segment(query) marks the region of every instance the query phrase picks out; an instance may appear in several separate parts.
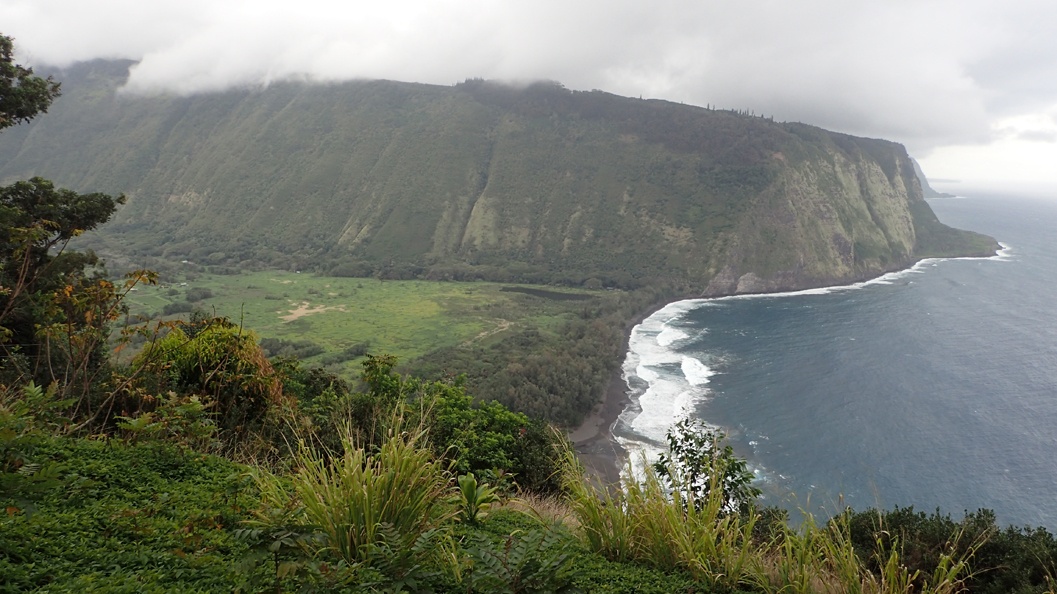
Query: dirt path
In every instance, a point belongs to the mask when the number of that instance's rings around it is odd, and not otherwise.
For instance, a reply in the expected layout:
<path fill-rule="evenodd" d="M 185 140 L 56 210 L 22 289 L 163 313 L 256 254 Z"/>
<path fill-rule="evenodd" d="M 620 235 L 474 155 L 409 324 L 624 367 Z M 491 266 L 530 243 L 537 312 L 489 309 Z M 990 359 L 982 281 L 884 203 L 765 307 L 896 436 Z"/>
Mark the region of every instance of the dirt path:
<path fill-rule="evenodd" d="M 294 308 L 289 310 L 289 314 L 280 316 L 280 319 L 289 322 L 310 315 L 321 313 L 328 311 L 339 311 L 346 312 L 345 305 L 331 306 L 321 306 L 323 305 L 312 306 L 308 301 L 303 301 Z"/>
<path fill-rule="evenodd" d="M 475 342 L 508 329 L 513 325 L 510 321 L 503 319 L 498 319 L 496 327 L 483 331 L 471 339 L 463 343 L 461 346 L 468 346 Z"/>

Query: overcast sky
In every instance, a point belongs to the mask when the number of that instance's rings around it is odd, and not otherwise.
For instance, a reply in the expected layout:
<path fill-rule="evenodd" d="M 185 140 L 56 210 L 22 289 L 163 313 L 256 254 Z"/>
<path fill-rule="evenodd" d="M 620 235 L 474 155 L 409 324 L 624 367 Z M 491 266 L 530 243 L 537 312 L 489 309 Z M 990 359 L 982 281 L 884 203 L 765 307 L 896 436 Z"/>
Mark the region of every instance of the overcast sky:
<path fill-rule="evenodd" d="M 319 0 L 0 0 L 0 32 L 15 38 L 19 59 L 26 63 L 63 65 L 93 58 L 139 59 L 128 85 L 135 91 L 207 92 L 231 85 L 254 85 L 287 78 L 331 81 L 358 77 L 449 84 L 471 77 L 514 80 L 552 79 L 574 89 L 600 89 L 620 94 L 750 110 L 782 120 L 801 121 L 840 131 L 903 142 L 931 177 L 961 182 L 933 184 L 948 191 L 1015 186 L 1019 189 L 1050 188 L 1057 196 L 1057 2 L 1050 0 L 985 1 L 979 0 L 721 0 L 388 0 L 381 2 Z"/>

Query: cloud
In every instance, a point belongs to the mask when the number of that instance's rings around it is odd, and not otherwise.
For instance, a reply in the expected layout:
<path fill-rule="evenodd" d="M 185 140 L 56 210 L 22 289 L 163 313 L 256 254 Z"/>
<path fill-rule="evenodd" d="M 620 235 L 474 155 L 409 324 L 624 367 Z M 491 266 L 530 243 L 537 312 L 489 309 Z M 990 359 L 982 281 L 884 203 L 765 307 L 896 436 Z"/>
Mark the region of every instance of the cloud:
<path fill-rule="evenodd" d="M 62 65 L 95 57 L 139 59 L 129 82 L 129 91 L 192 93 L 292 79 L 328 81 L 373 77 L 449 85 L 469 77 L 515 80 L 552 79 L 575 89 L 603 89 L 614 93 L 750 110 L 782 120 L 802 121 L 854 134 L 904 141 L 913 153 L 924 154 L 938 146 L 984 144 L 1002 136 L 995 122 L 1057 104 L 1057 40 L 1048 29 L 1057 19 L 1057 5 L 1044 0 L 1013 3 L 979 0 L 897 0 L 880 4 L 836 0 L 752 0 L 740 3 L 693 0 L 607 0 L 500 2 L 493 0 L 393 0 L 373 4 L 332 0 L 188 0 L 176 1 L 108 0 L 5 0 L 0 9 L 0 32 L 14 36 L 21 55 L 35 62 Z"/>
<path fill-rule="evenodd" d="M 1018 139 L 1032 142 L 1039 142 L 1050 143 L 1057 142 L 1057 132 L 1050 130 L 1029 130 L 1020 132 L 1016 136 Z"/>

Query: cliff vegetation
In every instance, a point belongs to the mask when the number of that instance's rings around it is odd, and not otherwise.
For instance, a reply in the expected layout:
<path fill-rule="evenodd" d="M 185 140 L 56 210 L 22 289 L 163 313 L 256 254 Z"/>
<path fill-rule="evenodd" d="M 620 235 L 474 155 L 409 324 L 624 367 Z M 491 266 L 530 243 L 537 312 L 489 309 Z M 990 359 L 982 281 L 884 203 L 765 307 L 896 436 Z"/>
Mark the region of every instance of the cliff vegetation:
<path fill-rule="evenodd" d="M 948 228 L 937 220 L 926 203 L 912 161 L 898 143 L 841 135 L 803 124 L 778 122 L 740 112 L 621 97 L 600 91 L 576 92 L 546 81 L 518 88 L 476 79 L 448 87 L 385 81 L 365 81 L 326 85 L 290 83 L 201 95 L 138 97 L 120 93 L 129 62 L 92 62 L 62 72 L 64 94 L 46 118 L 5 134 L 0 142 L 0 180 L 44 175 L 66 186 L 127 195 L 127 200 L 93 245 L 105 253 L 244 268 L 277 267 L 339 275 L 537 283 L 626 288 L 663 285 L 681 296 L 801 288 L 860 279 L 907 265 L 923 256 L 983 254 L 998 247 L 989 238 Z"/>

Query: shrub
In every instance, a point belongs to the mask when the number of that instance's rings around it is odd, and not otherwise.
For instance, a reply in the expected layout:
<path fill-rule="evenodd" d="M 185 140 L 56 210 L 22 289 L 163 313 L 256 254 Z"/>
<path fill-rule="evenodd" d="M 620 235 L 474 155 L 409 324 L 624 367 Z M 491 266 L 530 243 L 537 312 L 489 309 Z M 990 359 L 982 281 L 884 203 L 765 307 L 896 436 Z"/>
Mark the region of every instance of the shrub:
<path fill-rule="evenodd" d="M 661 455 L 659 461 L 654 464 L 655 473 L 672 489 L 682 491 L 687 498 L 691 498 L 699 504 L 709 500 L 710 490 L 714 487 L 719 489 L 724 511 L 746 513 L 760 494 L 760 490 L 751 485 L 755 475 L 748 470 L 746 461 L 735 456 L 732 448 L 724 443 L 725 435 L 721 432 L 708 431 L 699 421 L 684 419 L 672 427 L 667 434 L 669 453 Z M 671 469 L 679 471 L 674 474 Z"/>
<path fill-rule="evenodd" d="M 857 549 L 876 544 L 885 553 L 898 547 L 908 568 L 926 577 L 942 562 L 944 555 L 952 553 L 960 558 L 972 555 L 973 571 L 964 581 L 968 589 L 975 593 L 997 594 L 1007 592 L 1045 592 L 1050 586 L 1050 577 L 1057 568 L 1057 542 L 1046 529 L 1018 528 L 1010 526 L 1004 530 L 999 529 L 993 511 L 985 509 L 967 513 L 960 522 L 937 510 L 931 514 L 915 511 L 913 507 L 897 508 L 885 511 L 874 510 L 852 513 L 849 520 L 852 539 Z M 872 571 L 879 571 L 877 559 L 866 559 L 867 565 Z"/>
<path fill-rule="evenodd" d="M 513 475 L 513 480 L 523 489 L 538 493 L 557 493 L 560 487 L 560 462 L 559 443 L 562 437 L 545 424 L 510 410 L 498 402 L 475 403 L 463 386 L 461 377 L 449 382 L 433 382 L 422 386 L 423 398 L 428 402 L 430 435 L 436 452 L 451 459 L 457 472 L 473 472 L 496 479 L 495 471 L 502 470 Z"/>
<path fill-rule="evenodd" d="M 213 293 L 210 289 L 201 287 L 195 287 L 187 290 L 185 300 L 192 303 L 213 297 Z"/>
<path fill-rule="evenodd" d="M 264 527 L 273 514 L 269 510 L 294 510 L 291 525 L 313 528 L 322 535 L 323 555 L 332 555 L 352 567 L 369 567 L 379 570 L 388 577 L 415 589 L 415 583 L 426 575 L 427 562 L 435 552 L 432 544 L 440 537 L 445 525 L 456 513 L 449 486 L 451 478 L 443 463 L 435 459 L 426 446 L 426 433 L 423 427 L 405 427 L 401 417 L 390 421 L 392 433 L 374 454 L 370 453 L 348 428 L 344 435 L 345 452 L 338 454 L 303 447 L 294 457 L 296 469 L 287 483 L 262 470 L 256 474 L 264 505 L 259 513 L 257 525 Z"/>
<path fill-rule="evenodd" d="M 323 347 L 309 340 L 289 340 L 278 338 L 261 338 L 260 345 L 266 356 L 270 358 L 279 356 L 289 358 L 305 359 L 320 354 L 324 352 Z"/>
<path fill-rule="evenodd" d="M 165 305 L 162 310 L 162 314 L 166 316 L 176 315 L 180 313 L 188 313 L 194 311 L 195 307 L 191 302 L 173 302 Z"/>
<path fill-rule="evenodd" d="M 142 352 L 134 362 L 134 366 L 142 366 L 148 375 L 160 381 L 159 390 L 172 390 L 179 394 L 197 394 L 205 397 L 204 401 L 212 402 L 211 414 L 215 415 L 218 429 L 236 438 L 253 429 L 259 429 L 269 411 L 281 409 L 288 404 L 283 398 L 281 382 L 258 345 L 255 336 L 222 319 L 217 319 L 177 325 L 164 337 L 156 341 Z"/>

